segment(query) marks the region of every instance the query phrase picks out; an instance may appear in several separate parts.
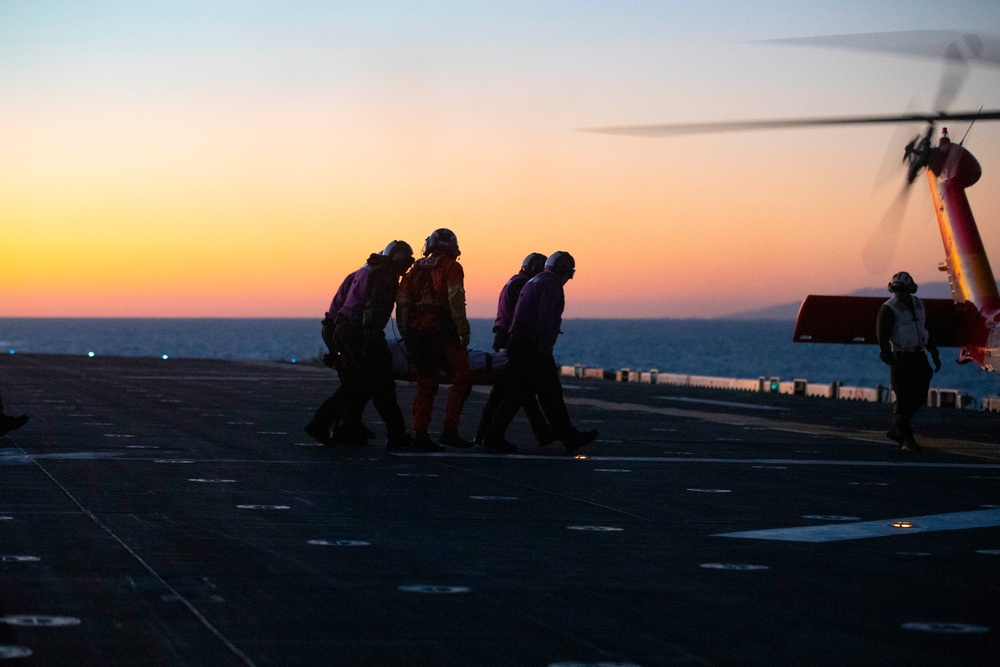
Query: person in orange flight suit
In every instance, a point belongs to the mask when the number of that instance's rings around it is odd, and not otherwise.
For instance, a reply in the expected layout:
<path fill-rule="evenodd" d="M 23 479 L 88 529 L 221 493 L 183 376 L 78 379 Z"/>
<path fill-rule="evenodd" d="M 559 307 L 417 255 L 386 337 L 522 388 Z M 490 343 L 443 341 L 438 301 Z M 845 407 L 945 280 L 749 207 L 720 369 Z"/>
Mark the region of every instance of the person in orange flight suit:
<path fill-rule="evenodd" d="M 422 451 L 443 451 L 443 447 L 431 439 L 428 433 L 435 396 L 442 380 L 442 370 L 449 374 L 451 382 L 446 403 L 441 444 L 461 448 L 471 447 L 472 443 L 463 439 L 458 430 L 461 412 L 472 388 L 469 371 L 468 350 L 471 329 L 466 310 L 463 267 L 457 262 L 460 253 L 457 237 L 451 230 L 442 228 L 434 231 L 425 241 L 422 259 L 417 260 L 401 282 L 397 299 L 397 323 L 411 361 L 417 369 L 417 392 L 412 406 L 413 448 Z"/>

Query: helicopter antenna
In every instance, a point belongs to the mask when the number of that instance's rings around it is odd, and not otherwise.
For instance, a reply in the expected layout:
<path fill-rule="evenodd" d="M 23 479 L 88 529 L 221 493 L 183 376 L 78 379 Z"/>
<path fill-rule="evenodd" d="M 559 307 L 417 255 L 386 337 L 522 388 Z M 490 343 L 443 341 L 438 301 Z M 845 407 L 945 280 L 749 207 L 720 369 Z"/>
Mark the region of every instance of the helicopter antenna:
<path fill-rule="evenodd" d="M 978 113 L 982 113 L 983 106 L 981 106 L 979 112 L 977 112 L 977 117 L 973 118 L 961 141 L 960 140 L 959 145 L 964 145 L 964 142 L 972 128 L 975 122 L 978 117 Z"/>

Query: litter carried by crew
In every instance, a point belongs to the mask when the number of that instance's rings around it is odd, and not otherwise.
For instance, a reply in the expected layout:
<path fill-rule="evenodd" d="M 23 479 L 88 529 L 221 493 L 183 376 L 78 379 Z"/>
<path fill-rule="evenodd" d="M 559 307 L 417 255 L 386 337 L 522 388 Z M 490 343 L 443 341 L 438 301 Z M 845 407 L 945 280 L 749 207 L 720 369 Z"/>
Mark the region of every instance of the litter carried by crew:
<path fill-rule="evenodd" d="M 471 328 L 466 312 L 465 276 L 457 236 L 450 229 L 438 228 L 426 238 L 421 259 L 414 260 L 412 246 L 401 240 L 392 241 L 381 253 L 372 253 L 363 267 L 349 274 L 339 287 L 322 322 L 322 337 L 329 350 L 323 362 L 337 371 L 341 383 L 303 429 L 323 445 L 364 444 L 375 435 L 362 421 L 363 410 L 370 400 L 385 424 L 389 451 L 445 452 L 447 447 L 466 449 L 479 445 L 493 452 L 517 453 L 517 447 L 506 440 L 506 431 L 519 410 L 524 410 L 540 447 L 560 440 L 569 454 L 596 440 L 597 430 L 582 432 L 573 427 L 565 402 L 553 351 L 560 329 L 565 302 L 564 286 L 575 274 L 575 259 L 567 252 L 528 254 L 519 271 L 504 285 L 499 297 L 492 354 L 470 349 Z M 462 411 L 475 381 L 494 384 L 481 416 L 474 440 L 465 440 L 460 429 Z M 416 391 L 412 406 L 412 437 L 407 430 L 394 388 L 397 377 L 415 381 Z M 436 442 L 429 433 L 435 397 L 441 384 L 448 385 L 441 435 Z M 388 342 L 384 333 L 394 307 L 400 340 Z"/>

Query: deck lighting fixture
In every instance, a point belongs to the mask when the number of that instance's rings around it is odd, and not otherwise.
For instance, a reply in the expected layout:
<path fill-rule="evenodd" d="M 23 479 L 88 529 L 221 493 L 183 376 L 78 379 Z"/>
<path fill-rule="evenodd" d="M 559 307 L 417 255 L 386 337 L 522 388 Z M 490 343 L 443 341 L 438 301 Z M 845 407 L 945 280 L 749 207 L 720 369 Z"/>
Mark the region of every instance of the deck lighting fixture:
<path fill-rule="evenodd" d="M 891 525 L 896 528 L 907 529 L 914 527 L 912 523 L 908 521 L 896 521 Z"/>
<path fill-rule="evenodd" d="M 95 356 L 95 353 L 93 351 L 89 351 L 91 352 L 88 352 L 88 357 L 92 357 L 91 358 Z"/>
<path fill-rule="evenodd" d="M 574 459 L 580 460 L 584 460 L 588 458 L 586 455 L 576 455 L 575 454 Z"/>

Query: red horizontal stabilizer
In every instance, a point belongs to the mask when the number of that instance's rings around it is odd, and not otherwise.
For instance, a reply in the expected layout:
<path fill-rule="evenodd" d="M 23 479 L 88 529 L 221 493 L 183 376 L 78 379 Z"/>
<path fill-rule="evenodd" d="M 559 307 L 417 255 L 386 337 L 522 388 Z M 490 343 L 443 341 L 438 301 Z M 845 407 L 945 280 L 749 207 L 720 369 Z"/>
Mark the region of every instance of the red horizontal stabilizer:
<path fill-rule="evenodd" d="M 846 344 L 877 344 L 876 333 L 876 322 L 878 311 L 888 297 L 825 296 L 808 295 L 799 310 L 792 341 L 800 342 Z M 977 330 L 986 330 L 974 320 L 979 317 L 977 313 L 967 313 L 965 317 L 960 314 L 964 312 L 953 301 L 946 299 L 923 299 L 927 314 L 927 327 L 933 343 L 940 347 L 961 347 L 975 344 Z"/>

